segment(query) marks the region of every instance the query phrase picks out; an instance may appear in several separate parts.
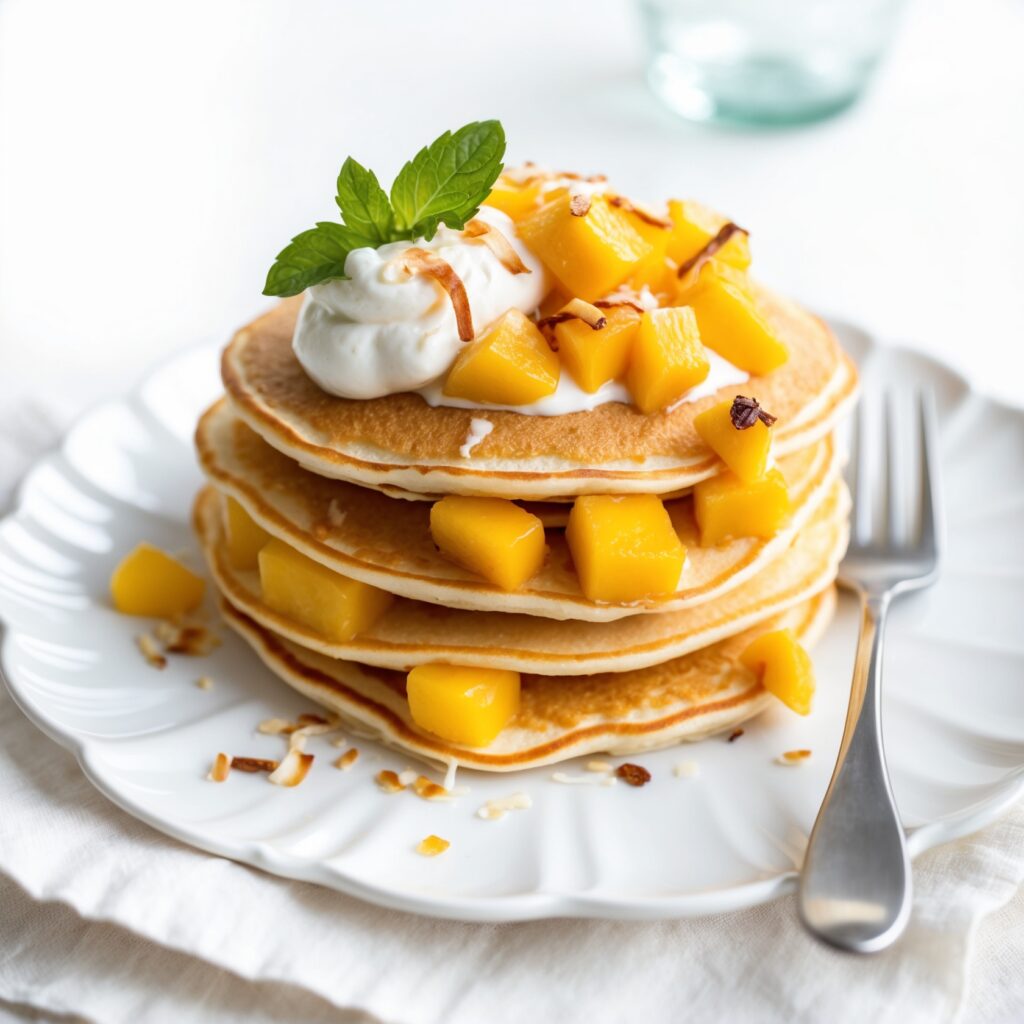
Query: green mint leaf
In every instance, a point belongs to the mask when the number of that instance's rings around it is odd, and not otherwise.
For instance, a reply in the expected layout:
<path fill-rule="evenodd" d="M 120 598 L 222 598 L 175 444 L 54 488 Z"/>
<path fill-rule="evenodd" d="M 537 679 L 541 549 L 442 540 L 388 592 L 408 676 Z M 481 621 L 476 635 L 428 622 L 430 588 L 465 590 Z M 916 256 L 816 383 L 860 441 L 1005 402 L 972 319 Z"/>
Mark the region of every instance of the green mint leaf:
<path fill-rule="evenodd" d="M 293 296 L 312 285 L 328 279 L 344 277 L 345 258 L 352 249 L 376 244 L 348 226 L 331 222 L 320 222 L 315 227 L 296 236 L 278 255 L 268 274 L 263 294 L 270 296 Z"/>
<path fill-rule="evenodd" d="M 392 185 L 391 202 L 395 217 L 395 230 L 399 237 L 417 237 L 432 238 L 440 222 L 459 230 L 476 212 L 500 173 L 505 147 L 505 135 L 500 122 L 492 120 L 467 124 L 454 133 L 446 132 L 406 163 Z"/>
<path fill-rule="evenodd" d="M 338 176 L 336 201 L 346 226 L 368 239 L 376 246 L 392 240 L 394 216 L 388 196 L 381 187 L 374 173 L 350 157 L 344 163 Z"/>

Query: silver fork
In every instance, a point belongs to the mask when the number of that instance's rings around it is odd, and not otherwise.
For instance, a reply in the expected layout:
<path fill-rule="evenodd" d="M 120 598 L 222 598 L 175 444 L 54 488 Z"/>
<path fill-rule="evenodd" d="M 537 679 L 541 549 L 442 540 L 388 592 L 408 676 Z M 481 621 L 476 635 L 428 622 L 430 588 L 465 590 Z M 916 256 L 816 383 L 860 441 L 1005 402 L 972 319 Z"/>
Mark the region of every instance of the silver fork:
<path fill-rule="evenodd" d="M 894 596 L 930 585 L 938 575 L 941 531 L 934 407 L 930 395 L 917 395 L 911 443 L 917 450 L 918 473 L 900 473 L 896 455 L 895 400 L 891 393 L 885 404 L 882 481 L 870 479 L 863 409 L 859 406 L 854 425 L 850 469 L 854 500 L 850 547 L 840 569 L 840 582 L 859 594 L 862 619 L 847 716 L 837 764 L 809 840 L 799 886 L 798 901 L 801 919 L 812 933 L 835 947 L 865 954 L 885 948 L 899 938 L 909 918 L 911 901 L 911 875 L 904 834 L 888 777 L 882 739 L 880 697 L 884 627 L 887 611 Z M 917 529 L 905 530 L 905 511 L 917 506 Z M 873 516 L 876 496 L 885 512 Z"/>

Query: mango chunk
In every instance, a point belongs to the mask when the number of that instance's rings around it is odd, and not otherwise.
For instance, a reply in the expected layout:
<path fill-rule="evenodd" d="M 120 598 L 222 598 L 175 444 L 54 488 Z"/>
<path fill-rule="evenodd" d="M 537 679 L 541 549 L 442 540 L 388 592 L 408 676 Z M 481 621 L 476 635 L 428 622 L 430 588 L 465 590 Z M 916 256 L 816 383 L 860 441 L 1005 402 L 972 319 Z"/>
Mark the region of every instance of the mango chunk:
<path fill-rule="evenodd" d="M 605 197 L 593 196 L 587 213 L 576 217 L 570 212 L 570 196 L 558 196 L 518 222 L 518 234 L 545 265 L 566 291 L 587 301 L 592 301 L 612 291 L 630 275 L 637 262 L 650 254 L 653 248 L 633 226 L 624 211 L 611 205 Z"/>
<path fill-rule="evenodd" d="M 456 563 L 494 583 L 505 590 L 515 590 L 533 576 L 542 564 L 545 556 L 545 534 L 542 520 L 507 499 L 449 495 L 434 504 L 430 513 L 430 533 L 441 552 Z"/>
<path fill-rule="evenodd" d="M 808 653 L 798 641 L 791 629 L 783 629 L 763 634 L 750 643 L 739 656 L 743 665 L 760 676 L 762 686 L 799 715 L 809 715 L 815 690 L 815 679 L 812 661 Z"/>
<path fill-rule="evenodd" d="M 335 642 L 346 642 L 371 627 L 394 600 L 391 594 L 355 580 L 343 576 L 314 561 L 278 539 L 272 539 L 259 551 L 258 558 L 263 601 L 273 610 Z"/>
<path fill-rule="evenodd" d="M 733 424 L 731 414 L 732 400 L 727 400 L 697 415 L 694 420 L 694 425 L 699 435 L 741 481 L 749 484 L 761 479 L 766 472 L 771 443 L 771 430 L 759 418 L 752 426 L 738 430 Z"/>
<path fill-rule="evenodd" d="M 224 524 L 228 557 L 233 567 L 242 570 L 256 569 L 259 550 L 271 539 L 271 535 L 258 524 L 252 518 L 239 502 L 228 495 L 224 504 Z"/>
<path fill-rule="evenodd" d="M 684 306 L 644 311 L 641 318 L 627 376 L 627 384 L 636 405 L 645 413 L 652 413 L 673 403 L 691 388 L 700 383 L 707 377 L 710 367 L 693 311 Z"/>
<path fill-rule="evenodd" d="M 120 561 L 113 573 L 110 582 L 111 596 L 116 610 L 124 614 L 157 618 L 171 618 L 194 610 L 202 601 L 205 585 L 204 580 L 170 555 L 148 543 L 141 543 Z"/>
<path fill-rule="evenodd" d="M 628 280 L 629 287 L 639 291 L 646 286 L 655 294 L 671 290 L 675 276 L 675 265 L 669 260 L 667 252 L 671 236 L 671 228 L 652 223 L 634 212 L 627 210 L 626 214 L 630 224 L 651 247 L 650 252 L 636 263 Z"/>
<path fill-rule="evenodd" d="M 520 698 L 520 676 L 518 672 L 441 664 L 428 664 L 414 667 L 408 674 L 406 686 L 410 712 L 415 723 L 427 731 L 452 742 L 474 747 L 486 747 L 518 712 Z"/>
<path fill-rule="evenodd" d="M 667 248 L 667 254 L 677 264 L 681 264 L 692 258 L 711 241 L 729 220 L 725 217 L 694 201 L 669 200 L 669 217 L 673 225 Z M 747 234 L 740 233 L 733 236 L 716 254 L 716 258 L 741 270 L 750 266 L 751 258 Z"/>
<path fill-rule="evenodd" d="M 695 517 L 700 530 L 701 546 L 714 546 L 730 538 L 751 536 L 771 539 L 788 520 L 791 510 L 787 487 L 784 477 L 778 469 L 771 469 L 760 479 L 752 483 L 745 483 L 730 471 L 699 483 L 694 487 L 693 496 Z"/>
<path fill-rule="evenodd" d="M 675 531 L 668 513 L 660 499 L 653 495 L 607 496 L 588 495 L 577 498 L 569 517 L 566 536 L 583 593 L 592 601 L 623 603 L 670 595 L 677 590 L 687 551 Z"/>
<path fill-rule="evenodd" d="M 766 375 L 782 365 L 788 360 L 788 350 L 759 311 L 749 289 L 744 273 L 714 258 L 702 269 L 695 284 L 679 293 L 678 300 L 689 305 L 695 313 L 703 343 L 736 366 L 753 375 Z"/>
<path fill-rule="evenodd" d="M 499 209 L 515 221 L 532 211 L 536 206 L 540 192 L 540 183 L 520 185 L 505 178 L 499 177 L 483 204 Z"/>
<path fill-rule="evenodd" d="M 560 360 L 565 368 L 584 391 L 594 393 L 607 382 L 621 378 L 626 372 L 641 316 L 634 308 L 622 306 L 605 310 L 606 326 L 596 331 L 582 320 L 574 319 L 556 325 L 555 332 Z"/>
<path fill-rule="evenodd" d="M 560 372 L 559 361 L 537 326 L 518 309 L 512 308 L 486 329 L 482 335 L 464 347 L 452 366 L 443 389 L 445 395 L 500 405 L 525 405 L 551 394 L 557 389 Z"/>

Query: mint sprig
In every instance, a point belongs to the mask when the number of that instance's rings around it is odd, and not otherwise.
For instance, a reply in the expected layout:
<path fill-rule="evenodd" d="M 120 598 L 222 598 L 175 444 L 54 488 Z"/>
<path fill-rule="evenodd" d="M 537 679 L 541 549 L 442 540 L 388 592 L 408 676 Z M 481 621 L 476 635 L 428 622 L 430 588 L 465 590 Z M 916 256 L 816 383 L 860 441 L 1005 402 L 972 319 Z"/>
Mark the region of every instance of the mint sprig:
<path fill-rule="evenodd" d="M 374 173 L 350 157 L 344 163 L 338 176 L 336 201 L 344 223 L 322 222 L 295 237 L 278 255 L 267 276 L 264 295 L 292 296 L 321 281 L 345 277 L 344 268 L 348 253 L 359 247 L 376 247 L 388 242 L 421 238 L 431 240 L 441 223 L 460 230 L 477 212 L 501 171 L 506 139 L 499 121 L 472 122 L 454 132 L 446 132 L 405 164 L 394 181 L 389 198 Z"/>

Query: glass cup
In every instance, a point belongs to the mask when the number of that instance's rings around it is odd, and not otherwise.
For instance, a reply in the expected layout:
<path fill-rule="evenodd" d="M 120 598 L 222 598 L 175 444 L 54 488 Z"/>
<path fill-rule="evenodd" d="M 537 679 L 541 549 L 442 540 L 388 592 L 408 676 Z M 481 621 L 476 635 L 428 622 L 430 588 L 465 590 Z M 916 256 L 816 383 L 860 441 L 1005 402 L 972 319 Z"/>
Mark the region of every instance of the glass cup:
<path fill-rule="evenodd" d="M 904 0 L 639 0 L 651 51 L 648 81 L 667 106 L 687 119 L 739 124 L 778 125 L 803 123 L 827 117 L 849 106 L 863 91 L 891 37 Z"/>

